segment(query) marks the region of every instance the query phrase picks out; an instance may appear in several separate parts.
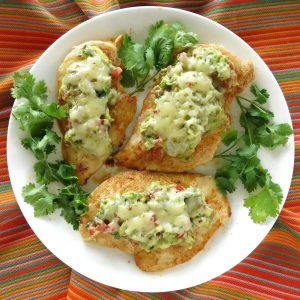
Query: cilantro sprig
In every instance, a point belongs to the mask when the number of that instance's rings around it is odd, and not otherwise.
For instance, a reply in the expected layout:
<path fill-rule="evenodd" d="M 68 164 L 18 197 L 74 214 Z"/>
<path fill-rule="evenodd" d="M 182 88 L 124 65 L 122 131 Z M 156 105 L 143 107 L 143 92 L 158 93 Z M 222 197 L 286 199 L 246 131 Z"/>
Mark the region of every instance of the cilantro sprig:
<path fill-rule="evenodd" d="M 49 155 L 54 152 L 61 139 L 52 129 L 55 119 L 61 119 L 66 117 L 66 113 L 63 108 L 55 103 L 47 103 L 47 88 L 44 81 L 36 81 L 32 74 L 25 72 L 18 72 L 14 74 L 14 86 L 12 89 L 12 97 L 25 100 L 16 104 L 13 109 L 13 116 L 18 121 L 20 129 L 26 134 L 21 139 L 21 143 L 25 149 L 29 149 L 37 160 L 34 167 L 36 183 L 30 183 L 23 187 L 22 193 L 26 202 L 34 206 L 34 216 L 42 216 L 50 214 L 60 207 L 61 215 L 72 225 L 74 229 L 78 229 L 80 216 L 87 211 L 87 198 L 88 194 L 82 190 L 78 183 L 78 179 L 75 175 L 75 170 L 73 166 L 63 161 L 50 162 Z M 50 183 L 58 183 L 62 186 L 55 192 L 50 192 L 49 187 Z"/>
<path fill-rule="evenodd" d="M 151 26 L 148 33 L 148 36 L 144 44 L 141 44 L 133 41 L 131 37 L 126 34 L 123 41 L 122 45 L 118 51 L 118 55 L 121 59 L 124 66 L 122 84 L 126 87 L 135 87 L 134 91 L 131 94 L 142 91 L 145 85 L 155 77 L 162 68 L 164 68 L 173 62 L 175 55 L 182 50 L 190 48 L 198 42 L 197 35 L 191 32 L 186 32 L 182 25 L 178 22 L 171 24 L 166 23 L 163 21 L 159 21 Z"/>
<path fill-rule="evenodd" d="M 244 133 L 239 136 L 237 130 L 233 129 L 225 133 L 222 140 L 228 148 L 215 157 L 225 160 L 224 165 L 216 170 L 215 176 L 217 185 L 221 192 L 225 194 L 227 192 L 231 193 L 235 191 L 237 181 L 240 180 L 245 188 L 250 194 L 244 200 L 244 206 L 249 208 L 249 215 L 255 223 L 264 222 L 269 216 L 274 217 L 278 214 L 280 205 L 283 197 L 281 187 L 272 181 L 272 178 L 268 170 L 263 167 L 257 153 L 260 146 L 273 149 L 281 145 L 285 145 L 293 131 L 290 125 L 286 123 L 278 124 L 273 123 L 274 114 L 270 111 L 262 106 L 268 101 L 270 94 L 264 89 L 259 89 L 256 85 L 252 85 L 250 89 L 254 97 L 252 100 L 238 95 L 236 100 L 241 110 L 240 125 L 244 129 Z"/>

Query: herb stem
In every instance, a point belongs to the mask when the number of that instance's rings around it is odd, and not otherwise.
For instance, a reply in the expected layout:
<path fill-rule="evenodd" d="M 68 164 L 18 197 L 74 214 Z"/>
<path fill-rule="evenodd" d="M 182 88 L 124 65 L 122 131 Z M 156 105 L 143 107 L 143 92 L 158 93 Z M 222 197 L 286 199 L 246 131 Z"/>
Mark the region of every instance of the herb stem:
<path fill-rule="evenodd" d="M 256 101 L 252 100 L 246 98 L 242 96 L 237 96 L 237 98 L 241 99 L 245 101 L 246 101 L 252 105 L 253 105 L 259 109 L 263 111 L 265 111 L 265 109 L 261 106 L 254 102 Z"/>
<path fill-rule="evenodd" d="M 248 134 L 249 138 L 250 145 L 254 143 L 253 142 L 252 133 L 251 133 L 247 119 L 245 115 L 245 109 L 243 105 L 241 103 L 239 98 L 241 97 L 237 97 L 237 102 L 241 110 L 241 115 L 244 120 L 246 129 L 247 129 Z"/>
<path fill-rule="evenodd" d="M 234 143 L 229 147 L 214 157 L 218 158 L 222 157 L 222 155 L 226 153 L 235 147 L 241 139 L 242 137 L 241 135 L 240 137 L 236 139 Z"/>
<path fill-rule="evenodd" d="M 140 91 L 142 91 L 145 85 L 156 77 L 159 72 L 160 71 L 156 71 L 154 75 L 153 75 L 149 78 L 147 80 L 148 73 L 142 81 L 137 87 L 134 91 L 129 94 L 131 96 Z"/>

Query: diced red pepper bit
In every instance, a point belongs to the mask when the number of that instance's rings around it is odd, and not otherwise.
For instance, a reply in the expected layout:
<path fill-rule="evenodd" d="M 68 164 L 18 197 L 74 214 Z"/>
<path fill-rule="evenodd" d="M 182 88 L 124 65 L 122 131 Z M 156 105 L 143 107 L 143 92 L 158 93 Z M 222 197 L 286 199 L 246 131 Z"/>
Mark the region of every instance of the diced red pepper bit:
<path fill-rule="evenodd" d="M 104 223 L 97 225 L 96 228 L 97 231 L 103 232 L 109 229 L 109 225 L 108 225 Z"/>
<path fill-rule="evenodd" d="M 95 231 L 95 227 L 89 227 L 88 232 L 89 230 L 89 233 L 91 236 L 94 235 Z"/>
<path fill-rule="evenodd" d="M 177 184 L 175 188 L 176 188 L 177 191 L 184 191 L 185 189 L 183 185 L 179 184 Z"/>
<path fill-rule="evenodd" d="M 118 67 L 117 67 L 113 70 L 112 74 L 112 78 L 115 79 L 116 79 L 121 75 L 122 71 L 122 68 Z"/>

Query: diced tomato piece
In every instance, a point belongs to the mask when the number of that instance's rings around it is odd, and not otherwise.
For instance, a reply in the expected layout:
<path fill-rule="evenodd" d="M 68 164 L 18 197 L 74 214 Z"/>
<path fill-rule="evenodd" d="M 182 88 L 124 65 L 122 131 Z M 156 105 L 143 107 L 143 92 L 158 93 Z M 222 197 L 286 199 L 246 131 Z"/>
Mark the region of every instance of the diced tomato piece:
<path fill-rule="evenodd" d="M 176 187 L 177 192 L 178 191 L 182 191 L 185 190 L 184 186 L 180 184 L 177 184 Z"/>
<path fill-rule="evenodd" d="M 104 223 L 97 225 L 96 228 L 97 231 L 103 232 L 109 229 L 109 225 L 108 225 Z"/>
<path fill-rule="evenodd" d="M 94 235 L 95 231 L 95 227 L 89 227 L 89 233 L 90 235 Z"/>
<path fill-rule="evenodd" d="M 122 68 L 118 67 L 117 67 L 113 70 L 112 74 L 112 78 L 115 79 L 116 79 L 121 75 L 122 71 Z"/>

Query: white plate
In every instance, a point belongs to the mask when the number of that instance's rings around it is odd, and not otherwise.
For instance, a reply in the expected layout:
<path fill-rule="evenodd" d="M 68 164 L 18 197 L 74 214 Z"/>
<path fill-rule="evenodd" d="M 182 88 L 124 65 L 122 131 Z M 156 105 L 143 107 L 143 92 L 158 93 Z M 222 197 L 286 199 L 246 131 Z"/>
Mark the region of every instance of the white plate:
<path fill-rule="evenodd" d="M 33 209 L 29 204 L 25 203 L 21 194 L 22 187 L 34 178 L 32 167 L 34 163 L 34 159 L 30 152 L 25 150 L 20 144 L 22 133 L 19 129 L 15 120 L 11 117 L 8 132 L 8 159 L 10 179 L 19 205 L 26 219 L 36 234 L 49 250 L 70 267 L 93 280 L 115 287 L 134 291 L 151 292 L 158 292 L 176 290 L 190 287 L 207 281 L 220 275 L 236 265 L 248 255 L 261 241 L 269 231 L 276 220 L 269 218 L 265 223 L 260 225 L 254 224 L 248 216 L 248 209 L 243 207 L 243 198 L 246 194 L 241 188 L 229 197 L 232 209 L 232 216 L 229 222 L 214 235 L 203 251 L 190 261 L 186 263 L 160 273 L 144 273 L 137 268 L 132 257 L 120 251 L 83 243 L 79 233 L 71 228 L 58 213 L 48 217 L 38 218 L 33 217 Z M 145 7 L 136 8 L 124 9 L 104 14 L 81 24 L 65 34 L 46 50 L 33 67 L 31 71 L 38 79 L 44 79 L 49 89 L 49 101 L 55 101 L 56 91 L 57 70 L 60 63 L 73 46 L 89 40 L 109 38 L 125 32 L 131 32 L 134 38 L 140 40 L 145 38 L 149 26 L 155 22 L 162 19 L 168 22 L 179 21 L 183 23 L 187 30 L 197 32 L 200 42 L 221 44 L 241 58 L 252 60 L 255 66 L 255 81 L 259 86 L 267 89 L 271 93 L 269 107 L 275 114 L 275 121 L 291 123 L 289 112 L 283 95 L 271 72 L 260 57 L 241 39 L 232 32 L 211 20 L 195 14 L 180 10 L 169 8 Z M 290 186 L 294 160 L 294 142 L 292 136 L 285 148 L 281 147 L 274 151 L 261 151 L 263 165 L 269 169 L 275 182 L 281 185 L 285 200 Z M 209 167 L 205 169 L 209 172 L 213 168 Z M 236 116 L 235 108 L 232 113 Z"/>

